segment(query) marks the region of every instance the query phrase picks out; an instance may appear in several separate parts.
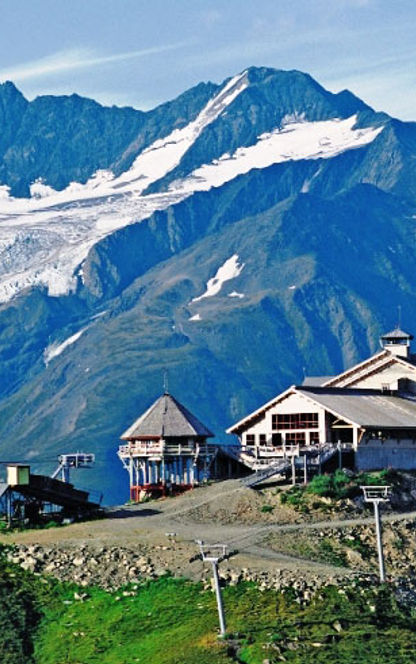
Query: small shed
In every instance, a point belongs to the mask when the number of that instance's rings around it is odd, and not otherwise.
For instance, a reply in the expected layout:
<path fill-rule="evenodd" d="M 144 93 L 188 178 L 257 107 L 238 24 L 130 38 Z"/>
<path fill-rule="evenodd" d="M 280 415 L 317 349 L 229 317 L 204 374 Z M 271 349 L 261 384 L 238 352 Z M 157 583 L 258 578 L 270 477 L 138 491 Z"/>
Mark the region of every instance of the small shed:
<path fill-rule="evenodd" d="M 25 486 L 29 485 L 30 481 L 30 466 L 23 464 L 14 464 L 7 464 L 7 484 L 12 487 L 17 486 Z"/>

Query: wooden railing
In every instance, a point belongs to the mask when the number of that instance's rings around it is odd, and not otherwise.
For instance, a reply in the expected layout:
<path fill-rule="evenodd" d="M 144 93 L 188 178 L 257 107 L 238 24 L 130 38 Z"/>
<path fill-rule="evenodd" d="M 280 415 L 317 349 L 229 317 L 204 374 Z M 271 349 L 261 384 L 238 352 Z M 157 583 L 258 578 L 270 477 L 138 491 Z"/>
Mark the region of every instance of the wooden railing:
<path fill-rule="evenodd" d="M 304 456 L 308 456 L 308 463 L 319 465 L 326 462 L 330 458 L 339 450 L 337 443 L 319 443 L 308 446 L 271 446 L 241 446 L 237 445 L 220 447 L 224 453 L 254 470 L 259 470 L 279 462 L 279 460 L 289 460 L 294 456 L 296 459 L 295 463 L 299 465 L 304 462 L 300 459 Z M 346 443 L 341 443 L 341 450 L 352 449 L 352 444 Z"/>
<path fill-rule="evenodd" d="M 141 456 L 156 456 L 169 455 L 173 456 L 186 455 L 199 455 L 203 456 L 215 454 L 218 448 L 216 445 L 186 445 L 179 444 L 175 445 L 161 441 L 136 441 L 123 445 L 119 446 L 118 454 L 122 457 Z"/>

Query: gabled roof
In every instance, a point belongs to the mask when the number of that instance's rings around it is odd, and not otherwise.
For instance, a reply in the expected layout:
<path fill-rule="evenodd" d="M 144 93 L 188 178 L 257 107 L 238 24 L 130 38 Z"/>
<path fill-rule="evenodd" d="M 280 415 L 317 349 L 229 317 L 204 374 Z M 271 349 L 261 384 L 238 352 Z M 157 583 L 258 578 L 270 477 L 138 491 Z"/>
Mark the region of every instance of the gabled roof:
<path fill-rule="evenodd" d="M 251 421 L 255 420 L 260 417 L 271 407 L 283 400 L 296 390 L 295 386 L 293 385 L 286 390 L 269 401 L 261 406 L 260 408 L 246 416 L 226 430 L 226 433 L 232 434 L 237 433 L 241 429 L 248 425 Z"/>
<path fill-rule="evenodd" d="M 321 386 L 325 384 L 334 378 L 334 376 L 305 376 L 305 377 L 302 383 L 303 386 L 316 387 Z"/>
<path fill-rule="evenodd" d="M 396 429 L 405 429 L 416 428 L 416 400 L 395 395 L 388 395 L 378 390 L 339 388 L 310 388 L 298 387 L 295 391 L 310 399 L 342 419 L 363 428 Z"/>
<path fill-rule="evenodd" d="M 366 370 L 367 366 L 371 372 L 371 367 L 380 362 L 384 363 L 384 361 L 389 362 L 397 357 L 387 350 L 384 349 L 349 368 L 337 375 L 330 377 L 322 386 L 336 386 L 337 382 L 347 379 L 348 377 Z"/>
<path fill-rule="evenodd" d="M 384 394 L 381 390 L 363 389 L 293 386 L 256 411 L 238 422 L 227 430 L 227 433 L 236 433 L 249 426 L 251 421 L 261 416 L 270 408 L 286 398 L 291 394 L 298 394 L 317 405 L 322 407 L 333 415 L 358 427 L 372 429 L 416 429 L 416 399 Z"/>
<path fill-rule="evenodd" d="M 155 401 L 151 407 L 142 415 L 122 434 L 121 439 L 125 440 L 144 437 L 160 438 L 175 437 L 212 437 L 215 435 L 204 425 L 187 409 L 175 399 L 172 395 L 165 393 Z"/>
<path fill-rule="evenodd" d="M 336 376 L 330 378 L 322 385 L 326 387 L 349 386 L 371 374 L 379 371 L 394 364 L 398 364 L 416 370 L 416 367 L 412 357 L 408 358 L 398 356 L 392 353 L 388 349 L 383 349 L 365 360 L 353 366 Z"/>

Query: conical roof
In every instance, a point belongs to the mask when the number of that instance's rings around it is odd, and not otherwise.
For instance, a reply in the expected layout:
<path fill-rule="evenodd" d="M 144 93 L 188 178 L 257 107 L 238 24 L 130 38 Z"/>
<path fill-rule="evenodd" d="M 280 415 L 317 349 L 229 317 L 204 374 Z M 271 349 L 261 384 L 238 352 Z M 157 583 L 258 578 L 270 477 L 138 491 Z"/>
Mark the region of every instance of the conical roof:
<path fill-rule="evenodd" d="M 173 437 L 190 437 L 194 436 L 211 437 L 215 435 L 204 425 L 187 409 L 175 399 L 172 395 L 165 393 L 155 401 L 151 407 L 133 423 L 134 424 L 122 434 L 121 439 L 128 439 L 144 437 L 156 437 L 160 438 Z"/>

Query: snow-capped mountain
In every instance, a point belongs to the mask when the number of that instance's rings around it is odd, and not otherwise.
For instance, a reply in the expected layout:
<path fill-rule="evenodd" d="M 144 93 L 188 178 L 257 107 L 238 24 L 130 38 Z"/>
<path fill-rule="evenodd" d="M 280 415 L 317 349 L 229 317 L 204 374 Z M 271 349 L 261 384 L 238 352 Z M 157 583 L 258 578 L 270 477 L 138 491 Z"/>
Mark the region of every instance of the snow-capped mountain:
<path fill-rule="evenodd" d="M 382 126 L 358 127 L 356 114 L 345 119 L 337 118 L 308 122 L 305 112 L 285 114 L 275 128 L 258 136 L 253 144 L 224 153 L 209 163 L 195 164 L 196 168 L 170 183 L 165 192 L 154 194 L 145 193 L 147 189 L 179 167 L 183 158 L 200 136 L 218 118 L 227 114 L 227 110 L 244 90 L 250 86 L 248 72 L 244 72 L 226 82 L 205 105 L 195 118 L 180 129 L 175 129 L 166 136 L 156 140 L 138 154 L 130 168 L 116 177 L 111 170 L 97 170 L 84 184 L 73 182 L 59 192 L 38 177 L 30 186 L 30 198 L 15 198 L 10 196 L 8 186 L 2 185 L 0 204 L 0 242 L 2 261 L 0 277 L 0 302 L 6 301 L 29 286 L 46 286 L 50 295 L 63 295 L 76 288 L 77 276 L 82 275 L 82 263 L 92 246 L 105 236 L 120 228 L 148 217 L 156 210 L 164 209 L 197 191 L 205 191 L 223 184 L 256 168 L 265 168 L 276 163 L 306 159 L 329 159 L 347 150 L 356 149 L 371 143 L 382 130 Z"/>
<path fill-rule="evenodd" d="M 219 84 L 201 84 L 148 114 L 130 109 L 105 108 L 79 97 L 42 97 L 28 103 L 11 83 L 0 86 L 0 249 L 1 453 L 12 452 L 38 463 L 46 455 L 89 447 L 103 462 L 97 482 L 111 487 L 109 499 L 120 498 L 115 480 L 106 479 L 105 459 L 113 459 L 119 431 L 159 394 L 164 367 L 170 369 L 172 390 L 220 436 L 228 423 L 290 382 L 301 380 L 303 372 L 327 374 L 369 353 L 380 330 L 394 325 L 395 306 L 401 303 L 409 329 L 416 320 L 414 273 L 416 127 L 375 112 L 347 91 L 332 95 L 306 74 L 253 67 Z"/>

